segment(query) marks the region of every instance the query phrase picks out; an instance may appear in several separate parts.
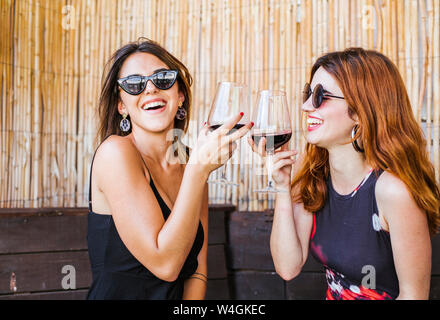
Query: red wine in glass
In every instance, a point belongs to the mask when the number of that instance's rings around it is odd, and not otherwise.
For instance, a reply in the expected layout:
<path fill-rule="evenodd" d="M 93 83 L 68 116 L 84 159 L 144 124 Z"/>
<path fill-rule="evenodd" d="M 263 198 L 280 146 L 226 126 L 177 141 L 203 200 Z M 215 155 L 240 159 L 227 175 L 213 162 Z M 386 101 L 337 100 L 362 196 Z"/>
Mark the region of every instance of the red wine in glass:
<path fill-rule="evenodd" d="M 252 139 L 256 145 L 258 145 L 262 137 L 266 138 L 266 151 L 271 150 L 275 150 L 277 149 L 289 141 L 292 135 L 292 131 L 280 131 L 282 132 L 272 133 L 254 133 L 250 135 Z"/>
<path fill-rule="evenodd" d="M 239 124 L 234 125 L 234 127 L 230 130 L 228 134 L 230 134 L 235 131 L 238 130 L 244 126 L 246 124 L 242 124 L 238 123 Z M 221 124 L 216 124 L 214 125 L 210 125 L 209 128 L 210 131 L 213 131 L 217 129 L 223 125 Z"/>
<path fill-rule="evenodd" d="M 254 190 L 257 192 L 265 192 L 269 193 L 288 192 L 285 190 L 277 189 L 272 178 L 273 157 L 277 149 L 289 141 L 292 135 L 292 128 L 286 94 L 284 91 L 269 90 L 263 90 L 258 93 L 257 102 L 252 117 L 255 124 L 251 132 L 251 137 L 255 145 L 258 146 L 262 138 L 266 138 L 265 148 L 266 150 L 266 166 L 268 174 L 268 183 L 266 188 Z"/>
<path fill-rule="evenodd" d="M 221 127 L 223 123 L 224 123 L 241 112 L 243 112 L 243 116 L 240 120 L 228 133 L 229 134 L 243 127 L 249 120 L 248 89 L 246 85 L 234 82 L 220 82 L 217 87 L 216 93 L 211 106 L 207 121 L 207 124 L 210 131 L 213 131 Z M 226 177 L 226 169 L 227 161 L 218 170 L 220 177 L 215 180 L 208 180 L 209 183 L 224 185 L 238 186 L 238 184 L 232 181 L 228 181 Z"/>

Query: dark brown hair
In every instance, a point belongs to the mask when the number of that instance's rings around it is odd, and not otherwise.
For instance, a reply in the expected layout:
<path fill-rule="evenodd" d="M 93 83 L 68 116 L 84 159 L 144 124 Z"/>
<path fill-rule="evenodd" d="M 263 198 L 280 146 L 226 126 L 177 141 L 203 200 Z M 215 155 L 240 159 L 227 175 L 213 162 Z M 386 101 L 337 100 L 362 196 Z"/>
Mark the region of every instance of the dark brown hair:
<path fill-rule="evenodd" d="M 121 68 L 125 60 L 131 55 L 137 52 L 143 52 L 152 54 L 161 60 L 171 69 L 178 71 L 177 83 L 179 90 L 185 97 L 182 107 L 186 110 L 188 116 L 183 120 L 179 120 L 175 119 L 174 128 L 180 129 L 187 132 L 190 117 L 192 94 L 190 88 L 192 84 L 192 77 L 185 65 L 155 41 L 145 38 L 139 38 L 138 41 L 126 44 L 115 52 L 106 64 L 103 75 L 102 82 L 102 87 L 99 102 L 98 112 L 99 116 L 99 124 L 97 136 L 98 142 L 103 140 L 108 136 L 113 134 L 120 135 L 130 134 L 131 130 L 126 133 L 121 131 L 119 125 L 122 118 L 118 111 L 118 104 L 120 97 L 117 82 Z"/>
<path fill-rule="evenodd" d="M 365 150 L 365 158 L 374 170 L 387 170 L 404 182 L 419 207 L 426 212 L 431 235 L 437 233 L 440 225 L 440 195 L 438 186 L 435 180 L 435 172 L 427 151 L 424 135 L 414 116 L 406 88 L 397 68 L 390 59 L 378 52 L 359 48 L 352 48 L 342 51 L 329 53 L 319 58 L 311 69 L 310 84 L 316 71 L 321 67 L 331 74 L 340 87 L 348 105 L 350 116 L 357 114 L 359 121 L 359 127 L 354 139 L 360 139 Z M 303 164 L 291 185 L 298 190 L 296 200 L 301 200 L 308 211 L 314 212 L 322 208 L 325 202 L 327 194 L 326 181 L 329 176 L 328 150 L 308 143 L 307 142 Z"/>

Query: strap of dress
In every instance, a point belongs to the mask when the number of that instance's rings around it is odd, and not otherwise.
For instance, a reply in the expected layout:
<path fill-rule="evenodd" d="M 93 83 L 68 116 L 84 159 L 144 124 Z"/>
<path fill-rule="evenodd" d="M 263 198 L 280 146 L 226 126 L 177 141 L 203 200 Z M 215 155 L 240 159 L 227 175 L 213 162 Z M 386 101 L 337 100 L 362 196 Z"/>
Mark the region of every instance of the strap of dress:
<path fill-rule="evenodd" d="M 106 137 L 105 137 L 98 146 L 95 150 L 94 154 L 93 155 L 90 167 L 89 176 L 89 190 L 88 205 L 89 211 L 92 211 L 92 189 L 91 185 L 92 179 L 92 174 L 93 164 L 95 157 L 97 151 L 101 145 L 110 135 Z"/>
<path fill-rule="evenodd" d="M 357 192 L 364 184 L 367 180 L 373 171 L 373 168 L 371 168 L 367 174 L 361 182 L 355 189 L 351 194 L 351 197 L 353 197 Z"/>
<path fill-rule="evenodd" d="M 92 189 L 91 185 L 92 179 L 92 172 L 93 164 L 96 153 L 96 152 L 99 147 L 95 150 L 95 151 L 91 162 L 89 174 L 89 190 L 88 205 L 89 211 L 92 211 Z"/>

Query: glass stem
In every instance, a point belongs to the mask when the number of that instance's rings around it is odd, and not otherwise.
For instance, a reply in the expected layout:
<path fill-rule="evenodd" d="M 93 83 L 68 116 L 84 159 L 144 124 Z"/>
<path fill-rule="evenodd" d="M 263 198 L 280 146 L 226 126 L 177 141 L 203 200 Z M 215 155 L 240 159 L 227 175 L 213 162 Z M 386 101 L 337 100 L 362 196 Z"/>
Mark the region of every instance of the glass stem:
<path fill-rule="evenodd" d="M 219 168 L 220 170 L 220 178 L 222 181 L 226 181 L 227 180 L 226 177 L 226 171 L 227 161 L 224 165 Z"/>
<path fill-rule="evenodd" d="M 272 177 L 273 163 L 273 159 L 274 151 L 272 150 L 268 150 L 267 153 L 266 160 L 266 164 L 268 175 L 268 186 L 270 187 L 274 187 L 274 185 Z"/>

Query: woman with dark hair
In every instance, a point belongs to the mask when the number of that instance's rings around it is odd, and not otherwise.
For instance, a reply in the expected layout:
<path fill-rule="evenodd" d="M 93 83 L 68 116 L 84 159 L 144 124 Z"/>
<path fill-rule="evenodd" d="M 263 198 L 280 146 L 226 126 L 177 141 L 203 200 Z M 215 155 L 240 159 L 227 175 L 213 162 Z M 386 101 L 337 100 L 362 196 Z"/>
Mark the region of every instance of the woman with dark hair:
<path fill-rule="evenodd" d="M 440 221 L 439 214 L 440 196 L 433 166 L 430 162 L 423 133 L 415 119 L 405 87 L 397 68 L 387 57 L 375 51 L 353 48 L 327 54 L 318 59 L 311 69 L 310 84 L 305 85 L 302 110 L 307 123 L 305 152 L 295 160 L 296 151 L 280 150 L 274 157 L 273 179 L 279 187 L 291 191 L 277 194 L 270 244 L 272 255 L 277 272 L 283 279 L 290 280 L 299 274 L 308 256 L 309 248 L 312 254 L 325 268 L 328 287 L 326 299 L 425 299 L 429 297 L 431 265 L 431 247 L 430 236 L 438 232 Z M 265 141 L 258 146 L 249 141 L 254 150 L 263 155 Z M 291 183 L 292 165 L 294 178 Z"/>
<path fill-rule="evenodd" d="M 180 140 L 180 134 L 187 130 L 191 104 L 191 77 L 186 67 L 177 59 L 157 43 L 147 39 L 128 44 L 117 50 L 107 65 L 100 98 L 99 109 L 100 122 L 98 135 L 101 143 L 95 153 L 91 168 L 88 225 L 88 246 L 93 278 L 87 299 L 203 299 L 206 291 L 207 269 L 208 196 L 206 183 L 209 173 L 223 164 L 232 154 L 237 140 L 249 131 L 251 123 L 230 134 L 226 135 L 241 118 L 243 113 L 237 115 L 217 130 L 210 133 L 205 125 L 191 154 Z M 169 135 L 177 130 L 177 135 Z"/>

